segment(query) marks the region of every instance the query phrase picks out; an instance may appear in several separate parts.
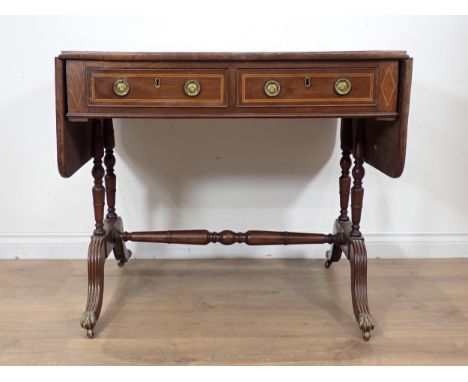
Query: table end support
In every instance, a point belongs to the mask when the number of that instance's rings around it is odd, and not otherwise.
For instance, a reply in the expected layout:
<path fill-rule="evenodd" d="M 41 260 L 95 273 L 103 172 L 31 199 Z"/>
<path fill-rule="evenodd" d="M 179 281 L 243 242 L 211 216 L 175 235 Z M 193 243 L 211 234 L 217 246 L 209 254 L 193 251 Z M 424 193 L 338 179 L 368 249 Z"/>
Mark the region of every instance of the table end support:
<path fill-rule="evenodd" d="M 93 120 L 93 151 L 94 163 L 92 173 L 94 179 L 93 194 L 93 202 L 95 221 L 95 227 L 88 250 L 88 291 L 86 308 L 80 320 L 81 327 L 85 329 L 89 338 L 94 338 L 94 328 L 100 315 L 103 300 L 104 278 L 104 265 L 106 259 L 112 251 L 119 264 L 120 268 L 128 261 L 132 254 L 126 247 L 119 234 L 124 231 L 122 220 L 115 211 L 116 176 L 114 172 L 115 160 L 113 153 L 114 145 L 114 132 L 111 119 Z M 104 220 L 104 213 L 107 198 L 107 214 Z M 106 170 L 105 172 L 102 160 L 103 156 Z"/>

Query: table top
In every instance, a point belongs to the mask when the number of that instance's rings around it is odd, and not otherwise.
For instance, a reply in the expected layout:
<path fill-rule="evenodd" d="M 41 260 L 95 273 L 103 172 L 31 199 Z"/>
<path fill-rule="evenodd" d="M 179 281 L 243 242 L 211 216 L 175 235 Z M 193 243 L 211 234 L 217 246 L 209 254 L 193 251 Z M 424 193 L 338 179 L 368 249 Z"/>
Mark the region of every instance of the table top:
<path fill-rule="evenodd" d="M 91 159 L 93 126 L 117 118 L 282 118 L 324 117 L 342 118 L 342 131 L 355 132 L 358 127 L 362 130 L 366 144 L 364 161 L 391 177 L 399 177 L 404 169 L 412 71 L 412 58 L 403 50 L 374 50 L 370 51 L 314 52 L 115 52 L 63 51 L 55 58 L 56 82 L 57 156 L 61 176 L 69 177 Z M 353 144 L 347 148 L 353 151 Z"/>
<path fill-rule="evenodd" d="M 109 52 L 87 51 L 62 51 L 58 58 L 66 60 L 87 60 L 91 61 L 96 60 L 121 61 L 151 61 L 155 60 L 174 61 L 274 61 L 278 60 L 282 61 L 307 60 L 371 60 L 404 59 L 409 58 L 407 52 L 402 50 L 373 50 L 369 51 L 340 51 L 318 52 Z"/>

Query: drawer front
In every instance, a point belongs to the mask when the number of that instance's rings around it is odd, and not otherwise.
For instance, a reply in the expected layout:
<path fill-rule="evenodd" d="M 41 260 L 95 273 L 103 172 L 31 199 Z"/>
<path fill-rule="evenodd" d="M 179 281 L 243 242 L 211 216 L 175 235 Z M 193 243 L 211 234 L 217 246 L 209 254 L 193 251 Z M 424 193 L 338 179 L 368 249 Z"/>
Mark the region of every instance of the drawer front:
<path fill-rule="evenodd" d="M 120 69 L 116 70 L 93 68 L 87 70 L 88 92 L 88 105 L 92 106 L 139 107 L 188 107 L 192 106 L 203 107 L 227 106 L 227 70 L 221 69 L 195 69 Z"/>
<path fill-rule="evenodd" d="M 246 69 L 238 70 L 238 105 L 255 107 L 262 106 L 312 106 L 316 105 L 329 106 L 377 106 L 377 93 L 378 68 L 355 68 L 347 69 L 343 68 L 323 69 L 313 69 L 286 69 L 280 70 Z"/>

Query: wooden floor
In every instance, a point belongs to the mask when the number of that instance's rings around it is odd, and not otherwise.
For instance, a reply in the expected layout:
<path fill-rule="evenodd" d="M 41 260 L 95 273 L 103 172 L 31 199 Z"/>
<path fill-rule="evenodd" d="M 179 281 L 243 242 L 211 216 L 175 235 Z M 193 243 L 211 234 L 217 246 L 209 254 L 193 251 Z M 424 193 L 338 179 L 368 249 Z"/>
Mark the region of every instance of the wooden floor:
<path fill-rule="evenodd" d="M 0 261 L 0 364 L 131 364 L 135 365 L 172 364 L 234 365 L 245 364 L 357 365 L 378 364 L 402 365 L 407 364 L 468 364 L 468 260 L 371 260 L 369 264 L 369 302 L 376 324 L 371 342 L 364 342 L 353 316 L 350 292 L 349 264 L 346 259 L 326 270 L 320 260 L 198 260 L 184 261 L 132 260 L 121 270 L 111 258 L 106 264 L 106 284 L 103 309 L 94 340 L 88 339 L 78 324 L 86 298 L 86 261 Z"/>

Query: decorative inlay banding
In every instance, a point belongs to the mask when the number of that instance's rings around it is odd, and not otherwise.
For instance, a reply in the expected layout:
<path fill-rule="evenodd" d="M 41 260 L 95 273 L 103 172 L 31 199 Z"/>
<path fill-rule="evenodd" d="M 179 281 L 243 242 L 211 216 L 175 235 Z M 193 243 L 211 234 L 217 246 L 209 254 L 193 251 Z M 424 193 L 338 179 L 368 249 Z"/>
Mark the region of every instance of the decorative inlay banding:
<path fill-rule="evenodd" d="M 382 93 L 384 100 L 386 106 L 388 107 L 394 95 L 396 88 L 396 83 L 391 70 L 389 67 L 387 67 L 381 85 Z"/>
<path fill-rule="evenodd" d="M 163 106 L 227 106 L 226 70 L 222 69 L 210 70 L 197 70 L 159 69 L 155 70 L 141 69 L 106 70 L 92 68 L 88 73 L 89 94 L 88 105 L 111 106 L 119 107 L 125 105 L 126 107 Z M 116 97 L 114 92 L 109 92 L 109 84 L 114 82 L 116 78 L 127 81 L 132 90 L 127 97 Z M 187 97 L 184 86 L 188 81 L 196 81 L 204 90 L 196 97 Z M 157 84 L 155 78 L 159 80 Z"/>
<path fill-rule="evenodd" d="M 270 104 L 277 106 L 326 105 L 337 106 L 347 105 L 376 104 L 377 68 L 370 68 L 366 70 L 355 68 L 351 70 L 335 70 L 313 69 L 309 70 L 295 69 L 284 71 L 276 71 L 253 69 L 242 69 L 238 71 L 239 90 L 238 101 L 238 106 L 260 106 Z M 346 78 L 356 84 L 356 91 L 345 97 L 338 95 L 335 90 L 335 82 L 341 78 Z M 281 83 L 285 90 L 278 97 L 268 97 L 263 88 L 266 80 L 273 80 Z M 304 86 L 304 77 L 308 77 L 311 83 L 309 87 Z"/>

